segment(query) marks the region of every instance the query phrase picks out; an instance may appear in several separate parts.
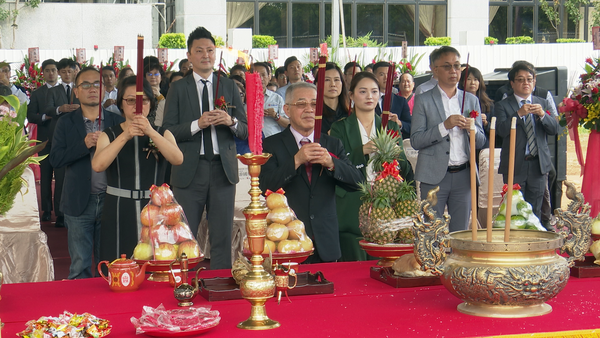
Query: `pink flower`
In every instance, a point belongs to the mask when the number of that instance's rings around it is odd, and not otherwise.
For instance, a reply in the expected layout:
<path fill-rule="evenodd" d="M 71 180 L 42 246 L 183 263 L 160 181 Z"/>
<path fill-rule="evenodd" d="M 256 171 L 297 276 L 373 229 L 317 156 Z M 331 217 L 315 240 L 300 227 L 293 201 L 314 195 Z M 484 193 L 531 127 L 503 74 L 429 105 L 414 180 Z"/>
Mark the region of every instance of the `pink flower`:
<path fill-rule="evenodd" d="M 593 65 L 593 61 L 592 58 L 588 58 L 590 57 L 586 58 L 586 63 Z"/>

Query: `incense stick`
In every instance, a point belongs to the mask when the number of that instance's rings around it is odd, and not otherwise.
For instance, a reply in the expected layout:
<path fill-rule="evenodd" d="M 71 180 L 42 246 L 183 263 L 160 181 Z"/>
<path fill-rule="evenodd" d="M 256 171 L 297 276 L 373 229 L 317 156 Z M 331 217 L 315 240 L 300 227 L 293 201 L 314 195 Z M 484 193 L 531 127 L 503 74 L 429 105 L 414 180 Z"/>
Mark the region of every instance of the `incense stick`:
<path fill-rule="evenodd" d="M 476 176 L 476 153 L 475 148 L 476 146 L 475 141 L 476 137 L 475 120 L 473 117 L 470 121 L 470 162 L 471 196 L 471 220 L 472 240 L 475 241 L 477 240 L 477 201 Z"/>
<path fill-rule="evenodd" d="M 496 117 L 492 117 L 490 124 L 489 145 L 489 163 L 488 186 L 488 194 L 487 217 L 486 225 L 487 227 L 487 242 L 492 242 L 492 226 L 493 204 L 494 179 L 495 169 L 495 131 Z"/>
<path fill-rule="evenodd" d="M 516 117 L 513 117 L 511 123 L 509 157 L 508 171 L 507 190 L 507 194 L 505 202 L 506 204 L 506 218 L 505 223 L 504 242 L 509 242 L 510 236 L 510 231 L 512 207 L 512 198 L 514 175 L 515 149 L 516 133 Z"/>

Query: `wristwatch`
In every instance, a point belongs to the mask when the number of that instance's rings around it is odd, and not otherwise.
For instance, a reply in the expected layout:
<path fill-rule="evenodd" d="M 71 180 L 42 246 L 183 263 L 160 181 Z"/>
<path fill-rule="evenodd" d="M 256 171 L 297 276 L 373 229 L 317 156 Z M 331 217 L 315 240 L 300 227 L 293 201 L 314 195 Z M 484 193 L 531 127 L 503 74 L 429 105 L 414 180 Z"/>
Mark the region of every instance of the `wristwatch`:
<path fill-rule="evenodd" d="M 238 123 L 238 119 L 235 117 L 231 117 L 232 121 L 232 124 L 229 126 L 232 127 L 234 126 Z"/>
<path fill-rule="evenodd" d="M 281 117 L 279 113 L 277 111 L 275 114 L 275 119 L 274 117 L 275 121 L 279 121 Z"/>

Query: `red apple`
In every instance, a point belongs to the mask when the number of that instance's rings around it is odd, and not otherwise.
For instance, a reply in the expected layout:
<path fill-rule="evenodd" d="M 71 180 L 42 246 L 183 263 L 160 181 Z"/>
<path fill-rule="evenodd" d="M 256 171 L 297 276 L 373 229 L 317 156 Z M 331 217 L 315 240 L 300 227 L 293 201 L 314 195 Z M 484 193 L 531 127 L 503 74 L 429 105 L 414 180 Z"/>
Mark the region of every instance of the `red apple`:
<path fill-rule="evenodd" d="M 189 241 L 182 242 L 179 246 L 177 257 L 181 257 L 182 252 L 186 254 L 188 258 L 196 258 L 200 256 L 200 249 L 198 243 L 194 240 L 187 240 Z"/>
<path fill-rule="evenodd" d="M 155 247 L 154 256 L 155 260 L 167 261 L 171 261 L 175 259 L 177 256 L 177 251 L 174 246 L 174 245 L 167 243 L 161 243 L 156 249 Z"/>
<path fill-rule="evenodd" d="M 143 227 L 142 228 L 140 237 L 140 241 L 144 243 L 150 243 L 150 227 L 145 226 Z"/>
<path fill-rule="evenodd" d="M 151 234 L 153 243 L 166 243 L 173 244 L 177 243 L 177 238 L 175 238 L 175 232 L 171 230 L 172 229 L 163 223 L 161 223 L 156 225 L 151 228 Z"/>
<path fill-rule="evenodd" d="M 172 203 L 173 199 L 173 194 L 168 185 L 164 184 L 164 185 L 156 187 L 153 188 L 151 192 L 151 198 L 152 204 L 159 206 L 163 205 L 164 204 Z"/>
<path fill-rule="evenodd" d="M 176 239 L 178 244 L 190 240 L 194 240 L 194 236 L 192 235 L 191 231 L 188 226 L 185 222 L 180 222 L 177 224 L 170 228 L 174 232 L 174 236 Z"/>
<path fill-rule="evenodd" d="M 175 203 L 171 203 L 160 206 L 160 214 L 165 217 L 165 221 L 166 225 L 173 226 L 178 224 L 181 220 L 181 216 L 183 212 L 182 208 L 179 204 Z"/>
<path fill-rule="evenodd" d="M 158 222 L 157 215 L 158 217 L 160 211 L 160 207 L 150 204 L 148 204 L 143 208 L 141 214 L 140 212 L 140 217 L 142 225 L 147 226 L 153 225 L 157 223 Z"/>

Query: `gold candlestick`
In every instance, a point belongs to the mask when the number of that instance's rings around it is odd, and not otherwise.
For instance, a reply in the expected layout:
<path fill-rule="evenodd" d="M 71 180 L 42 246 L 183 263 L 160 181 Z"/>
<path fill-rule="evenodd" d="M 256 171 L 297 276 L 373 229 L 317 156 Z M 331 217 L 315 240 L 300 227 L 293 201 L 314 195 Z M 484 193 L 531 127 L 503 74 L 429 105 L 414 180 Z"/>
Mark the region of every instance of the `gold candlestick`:
<path fill-rule="evenodd" d="M 251 313 L 249 318 L 237 325 L 238 328 L 252 330 L 265 330 L 279 327 L 280 323 L 269 318 L 266 313 L 265 304 L 268 299 L 273 297 L 276 288 L 274 277 L 263 269 L 262 265 L 263 261 L 262 255 L 267 226 L 266 217 L 269 211 L 263 202 L 260 201 L 259 175 L 261 170 L 261 166 L 265 164 L 271 156 L 271 154 L 254 155 L 249 153 L 244 155 L 238 155 L 238 159 L 244 164 L 248 166 L 249 175 L 251 176 L 251 188 L 249 192 L 251 199 L 249 206 L 245 208 L 243 212 L 246 218 L 246 229 L 248 237 L 249 246 L 252 256 L 250 260 L 252 264 L 252 269 L 242 280 L 240 284 L 240 290 L 243 298 L 247 299 L 251 304 Z"/>

